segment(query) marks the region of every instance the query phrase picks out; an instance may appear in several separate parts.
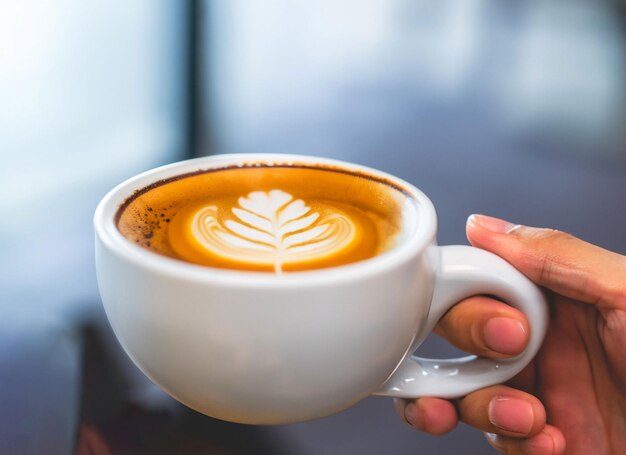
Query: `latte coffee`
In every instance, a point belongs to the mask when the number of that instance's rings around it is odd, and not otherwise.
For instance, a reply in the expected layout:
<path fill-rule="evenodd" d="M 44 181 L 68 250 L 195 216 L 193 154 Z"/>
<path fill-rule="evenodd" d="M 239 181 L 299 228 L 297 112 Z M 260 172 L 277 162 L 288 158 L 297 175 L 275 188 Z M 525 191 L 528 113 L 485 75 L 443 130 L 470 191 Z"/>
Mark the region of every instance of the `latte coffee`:
<path fill-rule="evenodd" d="M 121 205 L 116 214 L 117 227 L 124 237 L 142 247 L 159 254 L 192 263 L 221 268 L 279 273 L 331 267 L 368 259 L 394 247 L 402 235 L 402 211 L 408 197 L 400 188 L 382 178 L 330 166 L 304 164 L 300 165 L 254 164 L 198 171 L 159 181 L 136 192 Z"/>
<path fill-rule="evenodd" d="M 549 323 L 548 306 L 540 289 L 502 258 L 476 247 L 436 245 L 437 212 L 426 195 L 409 183 L 375 169 L 319 157 L 271 154 L 235 154 L 200 158 L 153 169 L 121 183 L 104 196 L 94 214 L 96 272 L 104 309 L 115 335 L 132 360 L 156 385 L 190 408 L 215 418 L 246 424 L 292 424 L 335 414 L 372 395 L 409 399 L 426 396 L 457 398 L 482 388 L 504 383 L 519 373 L 537 354 Z M 527 350 L 510 360 L 468 356 L 451 359 L 416 358 L 412 355 L 446 313 L 463 299 L 480 294 L 495 296 L 526 314 L 531 328 Z"/>

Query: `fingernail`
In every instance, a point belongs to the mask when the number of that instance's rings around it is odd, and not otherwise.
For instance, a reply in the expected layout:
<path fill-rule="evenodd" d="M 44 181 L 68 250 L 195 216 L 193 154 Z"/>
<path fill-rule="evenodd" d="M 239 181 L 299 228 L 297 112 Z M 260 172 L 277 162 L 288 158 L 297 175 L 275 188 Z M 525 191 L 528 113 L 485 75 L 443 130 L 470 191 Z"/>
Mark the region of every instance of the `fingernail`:
<path fill-rule="evenodd" d="M 468 225 L 476 225 L 495 233 L 508 233 L 520 226 L 501 219 L 482 215 L 473 214 L 469 217 L 467 221 Z"/>
<path fill-rule="evenodd" d="M 505 397 L 498 397 L 491 400 L 489 404 L 488 411 L 489 421 L 495 426 L 503 430 L 522 435 L 527 435 L 532 429 L 534 422 L 534 412 L 531 404 L 523 400 Z"/>
<path fill-rule="evenodd" d="M 488 320 L 483 329 L 484 340 L 487 347 L 495 352 L 507 355 L 516 355 L 520 353 L 525 349 L 527 341 L 527 333 L 523 324 L 519 321 L 511 318 L 501 317 L 496 317 Z"/>
<path fill-rule="evenodd" d="M 490 442 L 494 443 L 498 442 L 497 441 L 498 436 L 494 433 L 487 432 L 483 434 L 485 435 L 485 436 Z"/>
<path fill-rule="evenodd" d="M 423 412 L 419 409 L 417 405 L 413 403 L 409 403 L 405 408 L 405 417 L 408 423 L 412 426 L 420 430 L 424 430 Z"/>

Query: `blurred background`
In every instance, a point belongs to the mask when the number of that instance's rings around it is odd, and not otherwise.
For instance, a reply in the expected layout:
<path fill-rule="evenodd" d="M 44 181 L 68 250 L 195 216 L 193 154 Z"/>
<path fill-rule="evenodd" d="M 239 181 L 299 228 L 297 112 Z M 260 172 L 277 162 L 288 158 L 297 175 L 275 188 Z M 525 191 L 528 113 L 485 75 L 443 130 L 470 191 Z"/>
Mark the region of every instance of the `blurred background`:
<path fill-rule="evenodd" d="M 618 252 L 626 254 L 626 4 L 620 0 L 364 0 L 293 2 L 285 0 L 89 0 L 36 0 L 18 2 L 0 1 L 0 265 L 0 452 L 20 454 L 109 453 L 269 453 L 274 454 L 493 453 L 481 434 L 462 425 L 443 439 L 418 434 L 398 420 L 388 399 L 370 398 L 339 415 L 311 423 L 279 427 L 247 427 L 219 422 L 186 410 L 149 383 L 128 360 L 113 337 L 100 305 L 94 271 L 92 214 L 100 198 L 117 183 L 145 169 L 194 156 L 236 152 L 281 152 L 319 155 L 362 163 L 400 176 L 426 191 L 439 210 L 439 243 L 464 243 L 464 221 L 470 213 L 486 213 L 521 223 L 559 228 Z M 456 351 L 437 339 L 429 339 L 423 349 L 428 355 L 449 356 Z"/>

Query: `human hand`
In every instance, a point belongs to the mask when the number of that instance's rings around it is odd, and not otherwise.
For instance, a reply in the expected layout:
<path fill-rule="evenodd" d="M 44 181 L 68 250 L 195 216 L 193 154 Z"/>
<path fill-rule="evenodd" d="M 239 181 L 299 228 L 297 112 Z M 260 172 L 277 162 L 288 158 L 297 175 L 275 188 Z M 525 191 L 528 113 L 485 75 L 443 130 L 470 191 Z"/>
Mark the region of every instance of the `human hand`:
<path fill-rule="evenodd" d="M 554 455 L 563 454 L 567 443 L 567 454 L 626 454 L 626 258 L 558 231 L 519 226 L 491 217 L 473 216 L 468 219 L 467 235 L 472 245 L 493 252 L 506 260 L 537 284 L 545 288 L 550 303 L 551 317 L 546 339 L 532 363 L 507 384 L 488 387 L 453 401 L 427 397 L 408 402 L 399 399 L 395 405 L 402 418 L 419 430 L 438 435 L 452 430 L 460 420 L 485 432 L 491 445 L 505 454 Z M 504 358 L 521 353 L 527 343 L 529 327 L 525 318 L 518 310 L 486 297 L 472 297 L 453 307 L 438 324 L 436 332 L 464 351 L 492 358 Z"/>

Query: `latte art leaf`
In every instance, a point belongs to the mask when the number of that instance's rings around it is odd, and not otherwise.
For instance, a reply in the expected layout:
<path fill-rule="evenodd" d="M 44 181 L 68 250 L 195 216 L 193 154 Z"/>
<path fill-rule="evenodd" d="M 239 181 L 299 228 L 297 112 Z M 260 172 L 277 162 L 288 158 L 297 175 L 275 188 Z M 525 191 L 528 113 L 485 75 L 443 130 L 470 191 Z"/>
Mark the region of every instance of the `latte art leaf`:
<path fill-rule="evenodd" d="M 239 206 L 231 209 L 232 217 L 220 217 L 216 206 L 205 207 L 197 212 L 192 223 L 192 232 L 200 244 L 212 253 L 238 262 L 271 265 L 277 273 L 281 273 L 285 264 L 319 259 L 337 253 L 353 241 L 356 233 L 354 223 L 338 209 L 331 213 L 322 214 L 314 211 L 301 199 L 296 199 L 290 194 L 278 189 L 266 192 L 256 191 L 238 199 Z"/>

